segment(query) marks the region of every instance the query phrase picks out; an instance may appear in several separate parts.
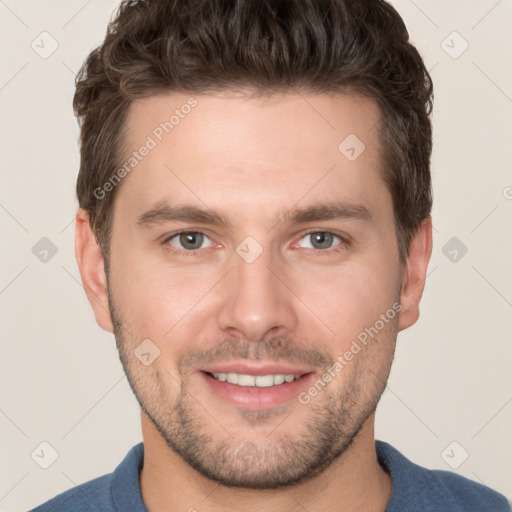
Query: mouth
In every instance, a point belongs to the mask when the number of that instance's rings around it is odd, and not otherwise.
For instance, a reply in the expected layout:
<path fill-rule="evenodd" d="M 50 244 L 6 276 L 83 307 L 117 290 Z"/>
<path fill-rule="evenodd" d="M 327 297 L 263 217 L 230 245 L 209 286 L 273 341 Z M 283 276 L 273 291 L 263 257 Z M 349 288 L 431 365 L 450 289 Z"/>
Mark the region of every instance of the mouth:
<path fill-rule="evenodd" d="M 238 373 L 206 372 L 210 376 L 217 380 L 243 387 L 255 387 L 264 388 L 283 385 L 285 383 L 290 383 L 302 377 L 302 374 L 279 374 L 257 375 L 242 374 Z"/>
<path fill-rule="evenodd" d="M 253 367 L 242 365 L 226 365 L 213 368 L 202 369 L 198 373 L 206 387 L 216 398 L 242 409 L 249 410 L 269 409 L 281 406 L 296 400 L 300 392 L 306 389 L 316 374 L 308 369 L 286 366 L 268 365 L 264 367 Z"/>

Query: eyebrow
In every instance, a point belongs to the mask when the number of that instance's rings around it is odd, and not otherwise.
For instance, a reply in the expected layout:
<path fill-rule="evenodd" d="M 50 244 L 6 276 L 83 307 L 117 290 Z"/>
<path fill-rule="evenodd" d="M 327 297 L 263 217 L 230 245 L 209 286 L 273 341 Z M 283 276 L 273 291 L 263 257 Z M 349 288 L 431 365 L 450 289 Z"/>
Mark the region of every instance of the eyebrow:
<path fill-rule="evenodd" d="M 327 220 L 356 220 L 370 223 L 375 219 L 372 211 L 365 205 L 339 201 L 315 204 L 304 208 L 289 210 L 279 215 L 274 225 L 288 223 L 294 225 Z M 137 217 L 136 224 L 141 227 L 147 228 L 172 222 L 187 222 L 226 227 L 231 230 L 233 225 L 226 216 L 212 209 L 205 209 L 192 205 L 181 205 L 171 206 L 167 201 L 162 201 L 153 208 L 145 212 Z"/>

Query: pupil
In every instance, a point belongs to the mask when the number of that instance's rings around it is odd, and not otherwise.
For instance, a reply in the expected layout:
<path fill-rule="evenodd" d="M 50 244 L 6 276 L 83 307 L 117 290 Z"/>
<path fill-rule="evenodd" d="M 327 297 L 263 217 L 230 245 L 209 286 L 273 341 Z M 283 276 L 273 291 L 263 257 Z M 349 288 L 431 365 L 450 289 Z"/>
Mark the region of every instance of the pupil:
<path fill-rule="evenodd" d="M 184 247 L 191 249 L 196 249 L 201 247 L 202 243 L 202 234 L 198 233 L 185 233 L 180 236 L 180 241 Z M 188 244 L 192 244 L 191 248 Z"/>
<path fill-rule="evenodd" d="M 328 233 L 315 233 L 313 239 L 314 237 L 314 245 L 316 242 L 320 244 L 322 248 L 328 247 L 330 244 L 332 236 L 332 234 Z"/>

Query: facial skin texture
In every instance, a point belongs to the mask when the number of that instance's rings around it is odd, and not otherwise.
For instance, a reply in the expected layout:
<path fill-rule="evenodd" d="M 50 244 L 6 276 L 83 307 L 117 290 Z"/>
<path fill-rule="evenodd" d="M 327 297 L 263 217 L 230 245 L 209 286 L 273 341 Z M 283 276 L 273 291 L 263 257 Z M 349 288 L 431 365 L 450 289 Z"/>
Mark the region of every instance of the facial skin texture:
<path fill-rule="evenodd" d="M 398 332 L 415 323 L 432 245 L 430 219 L 426 219 L 412 241 L 406 265 L 399 265 L 391 197 L 379 174 L 380 154 L 377 126 L 380 114 L 373 100 L 357 96 L 288 93 L 253 99 L 239 94 L 193 95 L 198 104 L 122 181 L 115 204 L 111 248 L 111 272 L 107 283 L 102 258 L 84 211 L 77 212 L 76 252 L 84 285 L 100 326 L 115 334 L 123 366 L 140 405 L 146 460 L 141 475 L 142 494 L 149 511 L 200 510 L 385 510 L 391 491 L 391 479 L 377 462 L 374 444 L 374 411 L 388 378 Z M 403 309 L 305 406 L 295 396 L 276 407 L 235 405 L 214 391 L 201 369 L 208 365 L 234 361 L 255 365 L 285 363 L 314 373 L 298 390 L 305 391 L 351 346 L 352 341 L 398 301 Z M 141 100 L 130 106 L 128 148 L 138 149 L 157 126 L 192 95 L 171 93 Z M 221 213 L 232 224 L 228 227 L 193 221 L 173 221 L 141 227 L 136 219 L 164 201 L 173 206 L 189 205 Z M 317 220 L 293 225 L 281 217 L 285 212 L 338 201 L 365 206 L 373 217 L 369 220 L 352 218 Z M 349 134 L 356 134 L 367 147 L 355 161 L 349 161 L 337 148 Z M 147 338 L 160 349 L 160 355 L 146 367 L 133 352 Z M 263 252 L 249 264 L 236 249 L 251 236 Z M 173 237 L 168 238 L 184 229 L 206 235 L 202 238 Z M 311 231 L 338 235 L 316 241 Z"/>

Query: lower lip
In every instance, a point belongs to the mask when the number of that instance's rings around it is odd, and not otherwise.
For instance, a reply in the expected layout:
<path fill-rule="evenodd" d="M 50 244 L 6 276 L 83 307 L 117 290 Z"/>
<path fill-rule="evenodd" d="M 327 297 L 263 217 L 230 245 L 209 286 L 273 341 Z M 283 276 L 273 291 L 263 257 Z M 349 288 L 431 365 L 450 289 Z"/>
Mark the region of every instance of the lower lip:
<path fill-rule="evenodd" d="M 236 406 L 249 410 L 257 410 L 273 408 L 284 404 L 292 399 L 296 399 L 301 390 L 308 386 L 310 381 L 315 377 L 313 373 L 306 374 L 290 383 L 286 382 L 282 384 L 269 387 L 241 386 L 217 379 L 204 372 L 199 372 L 201 377 L 214 394 Z"/>

